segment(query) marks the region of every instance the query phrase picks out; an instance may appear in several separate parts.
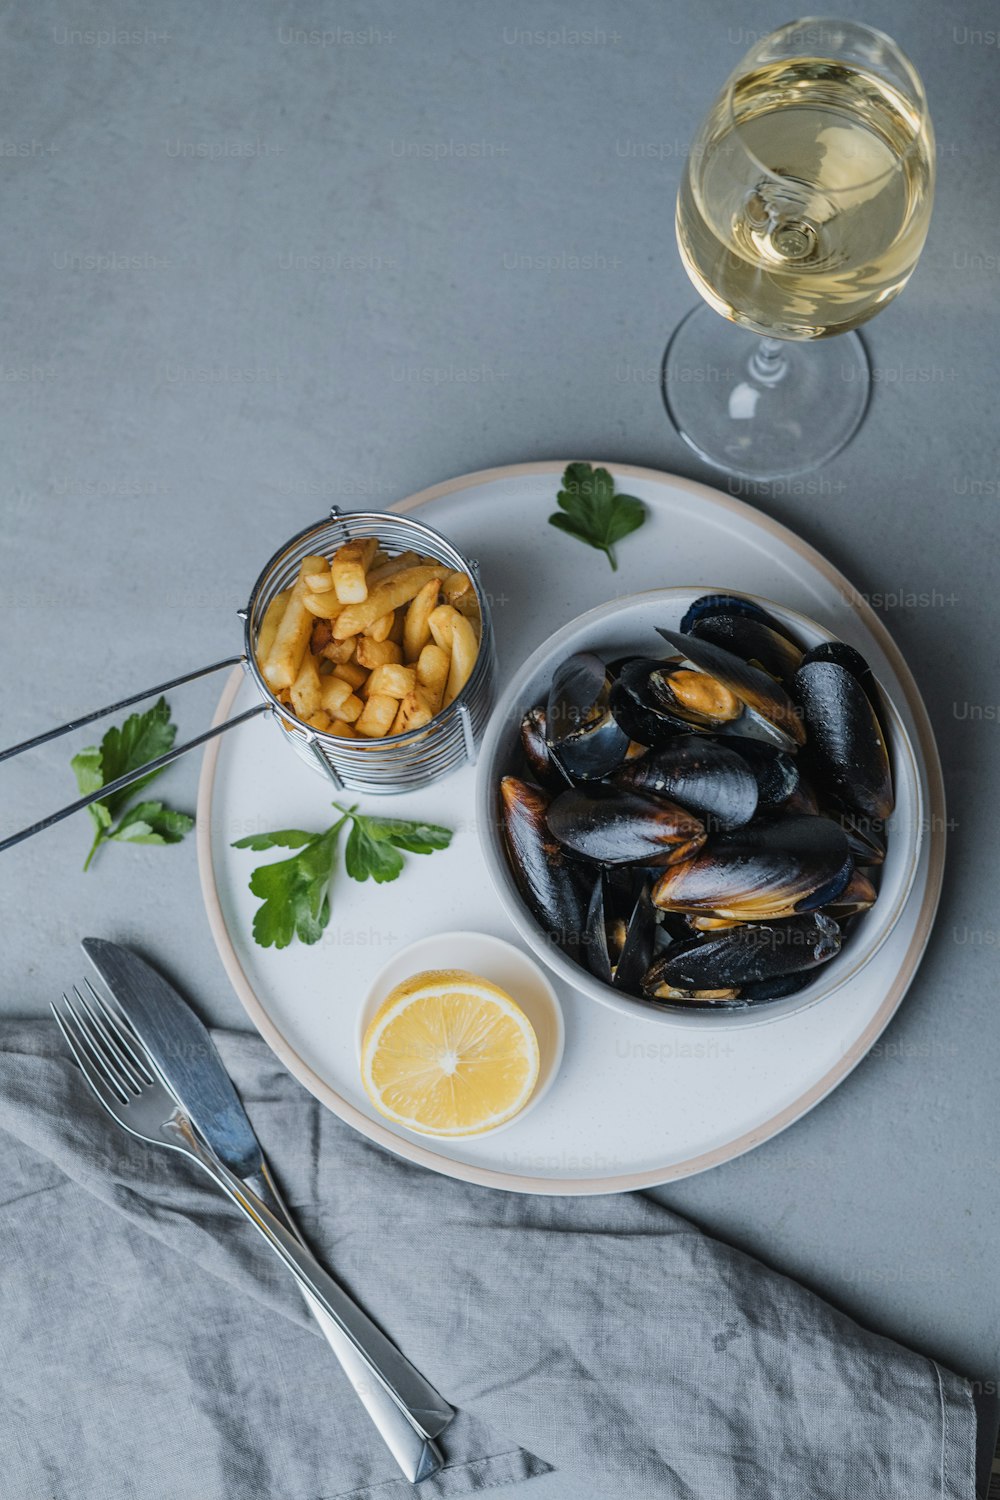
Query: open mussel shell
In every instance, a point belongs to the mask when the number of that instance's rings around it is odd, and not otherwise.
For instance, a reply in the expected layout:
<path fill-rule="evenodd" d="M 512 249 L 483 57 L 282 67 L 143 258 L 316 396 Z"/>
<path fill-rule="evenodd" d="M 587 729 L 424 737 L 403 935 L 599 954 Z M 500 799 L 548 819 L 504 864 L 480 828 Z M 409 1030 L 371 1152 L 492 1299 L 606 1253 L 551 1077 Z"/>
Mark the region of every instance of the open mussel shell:
<path fill-rule="evenodd" d="M 614 783 L 638 792 L 667 798 L 698 815 L 708 831 L 730 829 L 749 822 L 756 812 L 758 799 L 757 781 L 746 761 L 720 741 L 702 736 L 687 735 L 674 738 L 640 758 L 627 763 L 614 773 Z"/>
<path fill-rule="evenodd" d="M 754 620 L 785 636 L 794 645 L 798 645 L 793 634 L 786 626 L 755 600 L 741 595 L 716 592 L 703 595 L 692 602 L 682 618 L 679 629 L 682 634 L 691 633 L 695 627 L 706 619 L 722 615 L 733 616 L 737 615 Z"/>
<path fill-rule="evenodd" d="M 747 1000 L 747 987 L 768 986 L 785 977 L 814 969 L 835 956 L 841 948 L 841 933 L 837 922 L 825 914 L 815 913 L 772 922 L 748 924 L 674 944 L 650 966 L 643 980 L 643 992 L 652 999 L 683 1001 L 700 999 L 707 1003 Z"/>
<path fill-rule="evenodd" d="M 549 831 L 545 815 L 552 799 L 544 789 L 508 775 L 500 782 L 500 816 L 509 863 L 523 897 L 536 919 L 568 956 L 578 962 L 582 961 L 583 938 L 586 928 L 586 900 L 582 874 L 565 850 Z"/>
<path fill-rule="evenodd" d="M 795 676 L 794 687 L 808 733 L 808 757 L 820 791 L 847 809 L 878 819 L 887 819 L 893 808 L 891 773 L 885 739 L 876 711 L 853 664 L 809 653 Z"/>
<path fill-rule="evenodd" d="M 693 619 L 686 631 L 682 622 L 681 632 L 709 642 L 758 667 L 788 688 L 802 660 L 803 651 L 766 612 L 750 613 L 739 611 L 728 612 L 720 607 Z"/>
<path fill-rule="evenodd" d="M 862 871 L 855 869 L 843 889 L 834 900 L 827 903 L 824 909 L 827 914 L 841 921 L 870 909 L 877 899 L 877 891 L 871 880 Z"/>
<path fill-rule="evenodd" d="M 603 661 L 593 653 L 585 652 L 569 656 L 557 668 L 552 681 L 545 713 L 547 743 L 563 768 L 575 779 L 599 779 L 621 763 L 628 749 L 630 736 L 618 723 L 610 708 L 610 697 L 613 679 Z"/>
<path fill-rule="evenodd" d="M 736 831 L 712 836 L 695 856 L 665 871 L 652 890 L 653 903 L 666 910 L 733 918 L 739 921 L 758 921 L 786 917 L 820 908 L 835 900 L 850 880 L 853 868 L 847 837 L 840 825 L 829 819 L 804 814 L 765 818 Z"/>
<path fill-rule="evenodd" d="M 664 865 L 676 859 L 684 859 L 701 847 L 706 837 L 702 821 L 683 808 L 663 798 L 654 798 L 602 783 L 583 785 L 558 794 L 547 809 L 548 832 L 565 848 L 578 856 L 604 864 L 647 864 Z"/>
<path fill-rule="evenodd" d="M 547 733 L 546 710 L 544 705 L 537 705 L 525 712 L 520 725 L 520 740 L 521 748 L 530 771 L 540 785 L 550 790 L 560 790 L 569 783 L 569 778 L 562 770 L 548 743 Z"/>
<path fill-rule="evenodd" d="M 764 671 L 712 642 L 658 627 L 658 632 L 673 650 L 672 668 L 703 673 L 741 701 L 745 712 L 721 725 L 718 732 L 741 734 L 775 743 L 781 748 L 794 750 L 805 742 L 805 733 L 798 708 L 781 685 Z"/>
<path fill-rule="evenodd" d="M 652 962 L 656 929 L 656 913 L 651 901 L 648 884 L 634 878 L 630 870 L 619 867 L 605 867 L 596 879 L 587 914 L 587 965 L 599 979 L 623 991 L 637 994 L 643 977 Z"/>

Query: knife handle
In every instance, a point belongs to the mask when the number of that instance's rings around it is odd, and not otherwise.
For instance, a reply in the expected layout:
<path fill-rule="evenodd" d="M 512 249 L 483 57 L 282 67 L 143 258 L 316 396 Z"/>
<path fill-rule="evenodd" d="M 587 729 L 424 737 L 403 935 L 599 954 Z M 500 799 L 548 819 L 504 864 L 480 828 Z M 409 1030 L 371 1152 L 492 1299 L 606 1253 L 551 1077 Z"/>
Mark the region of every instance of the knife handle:
<path fill-rule="evenodd" d="M 366 1361 L 359 1355 L 354 1346 L 311 1294 L 303 1290 L 303 1297 L 321 1331 L 404 1476 L 415 1485 L 436 1473 L 443 1467 L 444 1459 L 437 1445 L 418 1431 L 381 1386 L 373 1380 Z M 242 1180 L 304 1245 L 302 1236 L 272 1177 L 266 1160 L 262 1160 L 260 1172 Z"/>
<path fill-rule="evenodd" d="M 311 1294 L 352 1345 L 368 1371 L 415 1428 L 427 1440 L 438 1436 L 455 1416 L 454 1410 L 325 1270 L 303 1244 L 250 1188 L 219 1159 L 183 1116 L 177 1115 L 164 1127 L 183 1141 L 184 1146 L 251 1222 L 306 1293 Z"/>

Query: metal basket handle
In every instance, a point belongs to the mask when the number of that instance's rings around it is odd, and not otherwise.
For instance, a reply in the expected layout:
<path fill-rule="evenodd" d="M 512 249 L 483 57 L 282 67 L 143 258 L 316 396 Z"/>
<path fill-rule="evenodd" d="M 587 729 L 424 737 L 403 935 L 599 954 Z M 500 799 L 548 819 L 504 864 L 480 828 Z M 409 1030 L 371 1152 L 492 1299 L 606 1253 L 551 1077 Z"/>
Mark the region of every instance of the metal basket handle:
<path fill-rule="evenodd" d="M 91 794 L 80 798 L 45 818 L 0 841 L 0 853 L 98 801 L 113 795 L 145 776 L 164 767 L 188 752 L 233 727 L 269 710 L 270 706 L 266 701 L 261 703 L 173 748 L 164 754 L 125 774 Z M 144 690 L 31 738 L 0 752 L 0 762 L 47 743 L 85 725 L 180 685 L 242 663 L 242 656 L 234 656 L 198 669 Z"/>

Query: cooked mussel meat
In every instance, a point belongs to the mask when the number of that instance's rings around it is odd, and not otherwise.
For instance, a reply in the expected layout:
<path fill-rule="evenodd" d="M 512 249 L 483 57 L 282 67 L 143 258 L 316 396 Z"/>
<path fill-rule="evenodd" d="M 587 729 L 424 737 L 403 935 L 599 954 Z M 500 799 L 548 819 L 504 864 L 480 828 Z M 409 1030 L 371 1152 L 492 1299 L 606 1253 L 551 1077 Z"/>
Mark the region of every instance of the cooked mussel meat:
<path fill-rule="evenodd" d="M 703 845 L 706 835 L 702 822 L 690 812 L 667 799 L 647 796 L 601 782 L 572 788 L 556 796 L 547 809 L 547 829 L 563 847 L 578 856 L 605 864 L 630 864 L 664 865 L 687 858 Z"/>
<path fill-rule="evenodd" d="M 703 674 L 742 705 L 742 711 L 723 720 L 719 726 L 719 732 L 738 733 L 778 744 L 782 748 L 793 750 L 804 742 L 805 734 L 798 709 L 783 687 L 764 671 L 712 642 L 658 627 L 658 632 L 673 650 L 674 654 L 669 663 L 670 673 L 684 672 L 685 689 L 692 695 L 697 696 L 697 686 L 692 680 L 693 673 Z"/>
<path fill-rule="evenodd" d="M 678 736 L 619 769 L 612 778 L 615 784 L 642 793 L 668 798 L 698 815 L 708 831 L 729 829 L 749 822 L 756 812 L 758 797 L 757 781 L 747 762 L 722 742 L 703 736 Z"/>
<path fill-rule="evenodd" d="M 545 815 L 552 799 L 544 789 L 508 775 L 500 782 L 500 805 L 501 823 L 510 865 L 522 895 L 537 920 L 571 958 L 581 962 L 586 910 L 584 878 L 565 849 L 549 832 Z"/>
<path fill-rule="evenodd" d="M 642 981 L 645 995 L 662 1000 L 704 999 L 710 1001 L 744 999 L 747 986 L 758 986 L 815 968 L 833 957 L 840 951 L 841 937 L 837 922 L 825 914 L 813 913 L 777 921 L 754 923 L 672 944 L 650 967 Z"/>
<path fill-rule="evenodd" d="M 808 737 L 808 757 L 821 792 L 846 809 L 877 819 L 887 819 L 893 808 L 891 773 L 883 729 L 865 686 L 867 665 L 857 652 L 845 647 L 843 653 L 832 653 L 828 645 L 807 654 L 795 676 L 794 689 L 803 714 Z"/>
<path fill-rule="evenodd" d="M 736 831 L 711 836 L 695 856 L 665 871 L 651 891 L 655 905 L 667 910 L 752 921 L 780 918 L 817 909 L 836 899 L 848 883 L 854 868 L 844 830 L 830 819 L 806 815 L 764 818 Z"/>
<path fill-rule="evenodd" d="M 601 778 L 620 764 L 627 753 L 630 738 L 611 712 L 610 697 L 613 679 L 603 661 L 593 653 L 575 653 L 559 665 L 552 680 L 545 714 L 547 743 L 563 768 L 575 779 Z"/>

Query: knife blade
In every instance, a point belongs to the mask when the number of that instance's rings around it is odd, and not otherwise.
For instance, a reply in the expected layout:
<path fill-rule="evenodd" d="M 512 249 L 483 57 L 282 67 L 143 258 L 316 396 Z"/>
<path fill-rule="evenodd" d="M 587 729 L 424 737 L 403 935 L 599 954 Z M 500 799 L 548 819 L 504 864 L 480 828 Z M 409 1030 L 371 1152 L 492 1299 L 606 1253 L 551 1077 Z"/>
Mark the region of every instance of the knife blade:
<path fill-rule="evenodd" d="M 128 948 L 105 939 L 84 938 L 82 948 L 155 1060 L 167 1083 L 203 1137 L 224 1163 L 278 1214 L 300 1240 L 300 1234 L 279 1195 L 255 1132 L 207 1029 L 186 1001 L 153 967 Z M 307 1295 L 307 1304 L 404 1475 L 415 1484 L 440 1470 L 444 1460 L 435 1443 L 416 1430 L 374 1378 L 360 1355 L 336 1323 Z"/>

